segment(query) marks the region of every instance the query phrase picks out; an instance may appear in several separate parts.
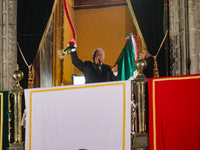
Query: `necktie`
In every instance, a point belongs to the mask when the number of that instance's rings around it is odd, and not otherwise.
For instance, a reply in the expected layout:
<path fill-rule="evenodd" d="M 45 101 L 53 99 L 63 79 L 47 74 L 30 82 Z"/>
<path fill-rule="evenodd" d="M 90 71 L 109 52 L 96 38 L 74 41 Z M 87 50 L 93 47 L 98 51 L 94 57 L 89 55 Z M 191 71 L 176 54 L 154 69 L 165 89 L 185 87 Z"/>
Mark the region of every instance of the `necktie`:
<path fill-rule="evenodd" d="M 98 65 L 99 70 L 102 71 L 101 65 Z"/>

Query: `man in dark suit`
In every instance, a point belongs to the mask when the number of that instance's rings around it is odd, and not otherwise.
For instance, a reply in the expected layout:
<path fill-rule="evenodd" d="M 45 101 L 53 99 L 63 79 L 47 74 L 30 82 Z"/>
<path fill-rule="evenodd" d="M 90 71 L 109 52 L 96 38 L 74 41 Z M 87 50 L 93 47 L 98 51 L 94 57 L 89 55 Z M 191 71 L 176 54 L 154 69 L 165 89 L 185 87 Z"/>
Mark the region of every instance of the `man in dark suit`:
<path fill-rule="evenodd" d="M 78 58 L 77 54 L 76 49 L 72 49 L 71 52 L 72 63 L 83 73 L 85 77 L 86 83 L 102 82 L 111 81 L 116 81 L 117 79 L 117 67 L 112 67 L 103 63 L 105 58 L 105 54 L 103 50 L 100 48 L 98 48 L 94 50 L 93 55 L 93 61 L 95 62 L 87 61 L 84 62 Z"/>

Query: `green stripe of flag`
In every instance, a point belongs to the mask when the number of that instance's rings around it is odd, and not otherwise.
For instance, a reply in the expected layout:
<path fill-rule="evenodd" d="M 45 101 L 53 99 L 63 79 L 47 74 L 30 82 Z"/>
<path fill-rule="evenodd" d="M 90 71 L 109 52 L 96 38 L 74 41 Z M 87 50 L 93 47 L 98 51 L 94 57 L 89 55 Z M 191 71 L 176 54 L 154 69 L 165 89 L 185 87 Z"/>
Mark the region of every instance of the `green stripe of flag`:
<path fill-rule="evenodd" d="M 126 47 L 122 50 L 123 52 L 123 54 L 117 64 L 118 68 L 118 80 L 126 80 L 133 76 L 133 72 L 136 71 L 136 68 L 134 60 L 134 49 L 133 44 L 131 39 L 129 39 L 129 40 Z"/>

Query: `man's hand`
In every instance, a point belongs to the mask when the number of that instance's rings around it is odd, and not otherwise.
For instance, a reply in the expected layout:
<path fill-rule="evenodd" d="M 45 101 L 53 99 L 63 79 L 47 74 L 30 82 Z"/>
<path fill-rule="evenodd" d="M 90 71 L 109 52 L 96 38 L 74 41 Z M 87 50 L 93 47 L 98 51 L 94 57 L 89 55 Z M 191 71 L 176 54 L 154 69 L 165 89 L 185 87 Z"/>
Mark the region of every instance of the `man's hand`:
<path fill-rule="evenodd" d="M 75 52 L 76 50 L 77 45 L 75 40 L 72 38 L 72 39 L 68 44 L 68 46 L 71 50 L 71 52 Z M 70 48 L 70 46 L 71 46 L 71 47 Z"/>
<path fill-rule="evenodd" d="M 111 71 L 113 72 L 117 72 L 117 70 L 118 72 L 117 67 L 111 67 Z"/>
<path fill-rule="evenodd" d="M 72 37 L 72 39 L 68 44 L 69 47 L 71 45 L 76 48 L 77 46 L 76 42 Z"/>

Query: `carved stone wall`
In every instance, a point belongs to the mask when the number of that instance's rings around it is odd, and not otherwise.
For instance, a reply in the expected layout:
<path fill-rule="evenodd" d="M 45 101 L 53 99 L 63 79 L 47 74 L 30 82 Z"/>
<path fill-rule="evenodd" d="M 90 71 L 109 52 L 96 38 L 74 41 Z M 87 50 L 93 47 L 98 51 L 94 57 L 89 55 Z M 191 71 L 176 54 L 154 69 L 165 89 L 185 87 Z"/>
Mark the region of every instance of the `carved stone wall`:
<path fill-rule="evenodd" d="M 193 74 L 200 73 L 200 0 L 189 0 L 188 3 L 188 16 L 189 36 L 189 44 L 190 54 L 191 64 L 190 73 Z"/>
<path fill-rule="evenodd" d="M 4 1 L 0 0 L 0 90 L 2 90 L 2 86 L 3 82 L 2 83 L 3 72 L 2 67 L 3 69 L 3 45 L 2 47 L 3 40 L 1 39 L 3 39 L 2 35 L 3 36 L 2 32 L 3 22 L 2 17 L 3 11 L 2 6 L 3 8 L 3 2 Z"/>
<path fill-rule="evenodd" d="M 170 59 L 171 63 L 170 68 L 171 75 L 175 76 L 176 75 L 180 75 L 191 74 L 200 73 L 200 51 L 199 47 L 200 41 L 199 36 L 200 38 L 200 17 L 198 17 L 199 12 L 199 6 L 200 0 L 169 0 L 169 25 L 170 33 L 169 31 L 170 41 Z"/>
<path fill-rule="evenodd" d="M 12 74 L 14 70 L 15 72 L 17 65 L 17 44 L 16 46 L 17 38 L 17 0 L 0 0 L 0 90 L 10 90 L 10 88 L 14 86 L 14 81 L 12 78 Z"/>

